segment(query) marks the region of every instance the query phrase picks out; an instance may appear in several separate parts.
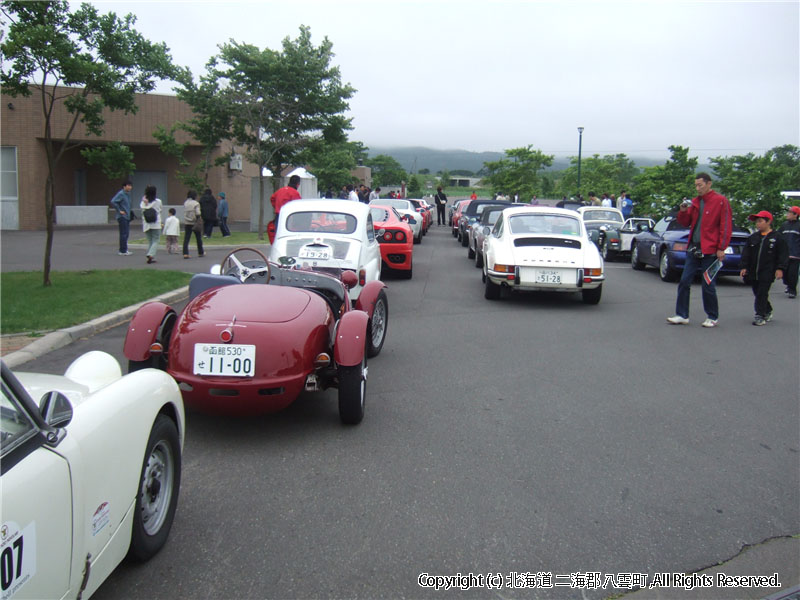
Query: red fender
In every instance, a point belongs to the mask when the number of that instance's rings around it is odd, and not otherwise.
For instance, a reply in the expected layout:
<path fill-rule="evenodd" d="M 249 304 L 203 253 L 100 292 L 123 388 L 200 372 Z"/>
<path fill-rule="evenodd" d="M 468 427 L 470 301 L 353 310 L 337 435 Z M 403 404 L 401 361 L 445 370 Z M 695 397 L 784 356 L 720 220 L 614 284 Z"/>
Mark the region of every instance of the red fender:
<path fill-rule="evenodd" d="M 353 310 L 345 313 L 339 321 L 336 334 L 336 340 L 334 346 L 334 361 L 341 366 L 355 366 L 360 364 L 365 354 L 368 317 L 367 313 L 359 310 Z"/>
<path fill-rule="evenodd" d="M 381 281 L 375 280 L 367 283 L 362 289 L 357 300 L 356 299 L 355 309 L 358 310 L 365 311 L 371 319 L 374 311 L 374 306 L 380 291 L 388 287 Z"/>
<path fill-rule="evenodd" d="M 151 302 L 142 306 L 134 315 L 129 325 L 124 343 L 123 352 L 127 360 L 142 361 L 149 359 L 151 355 L 150 348 L 153 343 L 160 340 L 161 330 L 166 318 L 175 312 L 171 307 L 161 302 Z"/>

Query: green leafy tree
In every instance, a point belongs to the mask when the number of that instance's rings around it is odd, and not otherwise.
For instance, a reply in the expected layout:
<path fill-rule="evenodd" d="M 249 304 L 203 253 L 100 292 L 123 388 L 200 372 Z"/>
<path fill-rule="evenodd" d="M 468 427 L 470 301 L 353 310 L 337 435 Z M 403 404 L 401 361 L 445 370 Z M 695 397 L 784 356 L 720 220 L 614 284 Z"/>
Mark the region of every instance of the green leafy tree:
<path fill-rule="evenodd" d="M 444 190 L 451 186 L 450 185 L 451 176 L 449 170 L 444 170 L 440 172 L 439 181 L 437 185 L 441 186 Z"/>
<path fill-rule="evenodd" d="M 373 187 L 392 185 L 398 185 L 407 178 L 407 173 L 396 159 L 388 155 L 380 154 L 368 159 L 363 163 L 370 168 L 372 173 Z"/>
<path fill-rule="evenodd" d="M 109 179 L 121 178 L 126 176 L 135 170 L 134 156 L 132 150 L 120 142 L 116 141 L 108 143 L 104 148 L 93 147 L 81 149 L 81 153 L 87 161 L 88 165 L 98 166 Z"/>
<path fill-rule="evenodd" d="M 407 190 L 409 197 L 416 198 L 420 197 L 422 188 L 419 178 L 415 175 L 411 175 L 408 183 Z"/>
<path fill-rule="evenodd" d="M 668 213 L 679 205 L 683 198 L 694 196 L 694 182 L 698 161 L 696 157 L 688 158 L 689 149 L 681 146 L 669 146 L 671 157 L 665 164 L 644 168 L 641 174 L 636 178 L 631 194 L 637 214 L 650 216 L 657 219 Z"/>
<path fill-rule="evenodd" d="M 776 219 L 783 213 L 785 201 L 779 192 L 800 189 L 800 148 L 792 145 L 785 145 L 768 150 L 762 157 L 751 154 L 728 157 L 718 157 L 710 159 L 716 176 L 715 188 L 729 198 L 735 221 L 740 224 L 745 224 L 748 215 L 761 210 L 769 210 Z"/>
<path fill-rule="evenodd" d="M 221 93 L 219 80 L 213 72 L 214 62 L 207 64 L 207 73 L 199 79 L 199 83 L 195 83 L 190 71 L 186 70 L 181 75 L 179 81 L 181 85 L 177 90 L 177 97 L 191 106 L 193 117 L 186 122 L 177 121 L 168 129 L 159 125 L 153 135 L 158 140 L 160 149 L 165 153 L 177 157 L 183 170 L 176 171 L 176 176 L 187 188 L 200 189 L 207 187 L 210 168 L 215 165 L 223 165 L 230 160 L 231 152 L 212 160 L 212 157 L 222 142 L 231 137 L 231 116 L 232 106 L 225 95 Z M 178 142 L 175 134 L 180 131 L 186 133 L 201 144 L 202 150 L 202 160 L 194 165 L 185 157 L 185 151 L 191 142 Z"/>
<path fill-rule="evenodd" d="M 299 36 L 293 40 L 288 37 L 284 39 L 280 50 L 260 49 L 252 45 L 233 41 L 220 47 L 220 54 L 214 61 L 217 65 L 213 70 L 214 76 L 219 79 L 221 92 L 232 106 L 232 130 L 235 143 L 244 146 L 248 161 L 259 166 L 259 238 L 264 240 L 264 167 L 272 171 L 273 190 L 279 187 L 282 166 L 296 160 L 302 150 L 327 131 L 343 126 L 346 121 L 341 115 L 348 109 L 347 101 L 355 91 L 351 86 L 342 83 L 339 68 L 330 65 L 333 56 L 332 44 L 326 37 L 319 46 L 312 45 L 310 28 L 301 25 Z"/>
<path fill-rule="evenodd" d="M 601 194 L 605 193 L 612 194 L 624 189 L 629 191 L 639 171 L 634 162 L 624 154 L 600 156 L 596 154 L 581 160 L 581 188 Z M 557 192 L 561 195 L 570 195 L 572 191 L 577 189 L 577 157 L 571 157 L 571 163 L 569 167 L 561 172 Z"/>
<path fill-rule="evenodd" d="M 483 163 L 487 173 L 483 178 L 483 183 L 490 186 L 494 192 L 508 194 L 519 194 L 520 198 L 530 198 L 535 194 L 541 194 L 541 188 L 539 172 L 545 168 L 552 165 L 553 155 L 546 155 L 539 150 L 534 150 L 529 146 L 506 150 L 504 159 Z"/>
<path fill-rule="evenodd" d="M 73 13 L 65 0 L 32 2 L 4 0 L 0 6 L 8 24 L 0 49 L 2 56 L 2 75 L 0 81 L 4 95 L 15 97 L 36 94 L 41 98 L 43 129 L 36 134 L 42 138 L 47 162 L 43 193 L 47 232 L 43 268 L 43 284 L 49 287 L 55 211 L 54 179 L 57 168 L 65 153 L 83 144 L 72 140 L 77 123 L 82 123 L 91 135 L 101 136 L 104 128 L 103 109 L 121 110 L 125 113 L 135 113 L 137 109 L 135 94 L 152 90 L 158 80 L 175 78 L 178 71 L 173 65 L 167 47 L 162 43 L 151 43 L 134 29 L 135 17 L 129 14 L 121 19 L 114 13 L 100 14 L 95 6 L 83 3 Z M 53 130 L 53 115 L 58 106 L 63 106 L 69 115 L 69 121 L 64 129 L 56 134 Z M 94 152 L 95 160 L 103 160 L 99 153 L 104 151 L 99 149 Z M 107 147 L 119 157 L 118 147 Z M 108 165 L 115 155 L 108 155 L 105 160 Z"/>

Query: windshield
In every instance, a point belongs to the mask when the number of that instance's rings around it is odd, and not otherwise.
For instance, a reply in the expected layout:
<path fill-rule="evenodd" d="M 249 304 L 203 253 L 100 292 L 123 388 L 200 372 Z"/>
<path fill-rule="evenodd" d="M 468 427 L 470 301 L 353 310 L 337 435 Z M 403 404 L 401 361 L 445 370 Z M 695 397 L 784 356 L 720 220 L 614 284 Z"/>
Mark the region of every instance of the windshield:
<path fill-rule="evenodd" d="M 596 210 L 587 210 L 583 212 L 583 217 L 585 221 L 613 221 L 622 223 L 623 219 L 621 215 L 614 211 L 598 209 Z"/>
<path fill-rule="evenodd" d="M 509 220 L 509 226 L 512 234 L 548 234 L 569 235 L 580 236 L 580 224 L 578 219 L 567 216 L 559 215 L 537 214 L 521 214 L 512 216 Z"/>
<path fill-rule="evenodd" d="M 357 223 L 356 217 L 350 214 L 334 212 L 312 211 L 306 212 L 297 212 L 293 213 L 287 218 L 286 225 L 287 230 L 291 232 L 309 232 L 332 233 L 350 234 L 355 232 Z"/>

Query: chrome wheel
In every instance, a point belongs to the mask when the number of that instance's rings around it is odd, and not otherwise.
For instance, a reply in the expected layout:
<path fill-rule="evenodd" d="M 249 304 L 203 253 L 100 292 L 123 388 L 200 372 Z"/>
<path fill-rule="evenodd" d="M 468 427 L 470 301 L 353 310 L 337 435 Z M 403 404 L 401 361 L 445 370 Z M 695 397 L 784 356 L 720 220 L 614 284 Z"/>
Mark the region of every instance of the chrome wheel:
<path fill-rule="evenodd" d="M 161 440 L 154 446 L 146 463 L 140 491 L 141 495 L 141 515 L 144 531 L 151 536 L 159 532 L 165 521 L 170 507 L 174 483 L 173 482 L 175 471 L 175 459 L 169 445 L 165 440 Z"/>

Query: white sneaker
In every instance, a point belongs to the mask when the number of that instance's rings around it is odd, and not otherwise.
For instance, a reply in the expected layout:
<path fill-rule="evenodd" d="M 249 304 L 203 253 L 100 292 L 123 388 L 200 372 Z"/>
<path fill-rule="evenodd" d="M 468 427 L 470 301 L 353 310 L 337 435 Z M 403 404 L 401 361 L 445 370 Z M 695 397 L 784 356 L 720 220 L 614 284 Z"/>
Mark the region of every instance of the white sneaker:
<path fill-rule="evenodd" d="M 680 324 L 689 324 L 689 319 L 687 318 L 682 317 L 678 315 L 674 315 L 676 316 L 669 317 L 665 320 L 671 324 L 679 325 Z"/>
<path fill-rule="evenodd" d="M 716 327 L 718 324 L 718 320 L 710 319 L 712 318 L 707 318 L 702 324 L 703 327 L 710 328 Z"/>

